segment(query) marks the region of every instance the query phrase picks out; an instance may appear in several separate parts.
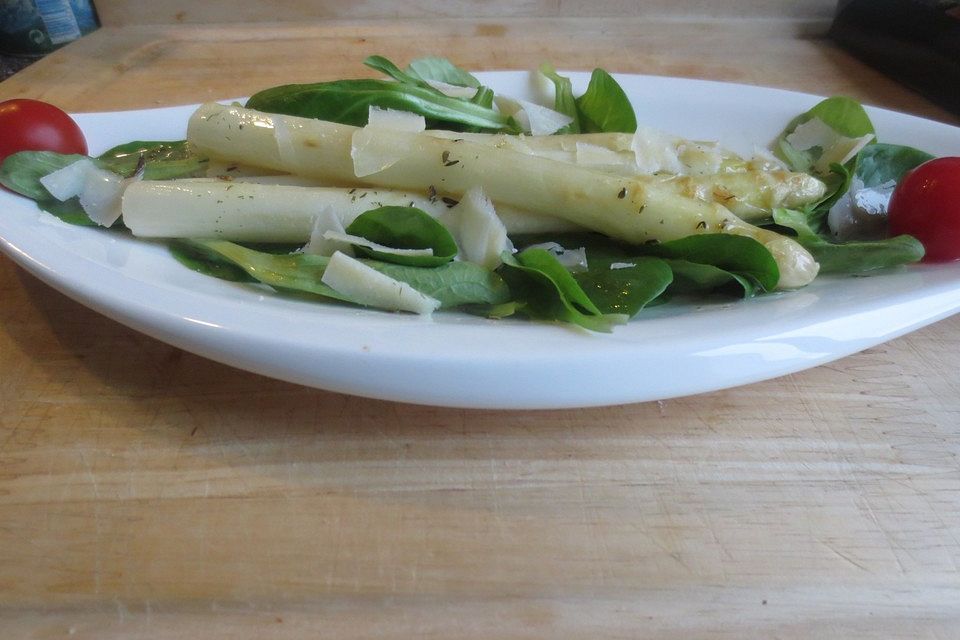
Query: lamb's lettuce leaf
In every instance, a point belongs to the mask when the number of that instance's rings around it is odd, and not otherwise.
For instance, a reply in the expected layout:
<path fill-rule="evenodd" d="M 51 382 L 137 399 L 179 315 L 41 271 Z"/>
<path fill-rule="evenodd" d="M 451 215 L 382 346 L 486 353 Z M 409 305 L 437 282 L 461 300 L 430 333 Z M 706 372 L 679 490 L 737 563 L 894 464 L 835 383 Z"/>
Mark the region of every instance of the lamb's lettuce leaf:
<path fill-rule="evenodd" d="M 859 154 L 856 176 L 862 181 L 865 187 L 875 187 L 891 181 L 898 183 L 907 172 L 929 160 L 935 158 L 931 154 L 912 147 L 882 143 L 878 143 L 865 147 Z"/>
<path fill-rule="evenodd" d="M 430 80 L 463 87 L 480 88 L 481 84 L 478 79 L 446 58 L 434 56 L 428 56 L 413 60 L 407 65 L 406 74 L 424 81 Z"/>
<path fill-rule="evenodd" d="M 820 265 L 820 273 L 857 274 L 919 261 L 924 257 L 924 246 L 913 236 L 903 235 L 877 241 L 858 241 L 842 243 L 831 242 L 818 233 L 809 221 L 809 214 L 801 211 L 780 208 L 773 211 L 775 222 L 796 232 L 796 240 L 811 253 Z"/>
<path fill-rule="evenodd" d="M 412 112 L 424 116 L 430 128 L 464 129 L 518 133 L 515 123 L 492 108 L 492 93 L 480 86 L 471 100 L 448 96 L 431 86 L 421 74 L 449 75 L 455 72 L 449 66 L 441 70 L 438 62 L 424 63 L 405 72 L 384 56 L 369 56 L 364 64 L 389 76 L 391 80 L 369 79 L 352 79 L 318 83 L 281 85 L 263 90 L 253 95 L 246 103 L 247 108 L 266 112 L 318 119 L 356 126 L 364 126 L 368 120 L 369 106 Z M 465 77 L 458 77 L 459 81 L 466 81 Z"/>
<path fill-rule="evenodd" d="M 459 253 L 456 242 L 450 233 L 442 224 L 425 212 L 415 207 L 397 206 L 384 206 L 362 213 L 345 229 L 347 233 L 364 238 L 380 245 L 398 249 L 431 249 L 433 254 L 429 256 L 413 256 L 387 253 L 360 246 L 354 247 L 357 253 L 372 259 L 399 264 L 424 267 L 439 266 L 451 261 Z"/>
<path fill-rule="evenodd" d="M 99 156 L 95 160 L 98 166 L 123 176 L 131 176 L 137 169 L 142 158 L 144 164 L 144 180 L 163 180 L 204 176 L 209 159 L 199 154 L 185 139 L 179 141 L 133 141 L 113 147 Z"/>
<path fill-rule="evenodd" d="M 524 250 L 515 255 L 505 252 L 502 257 L 503 263 L 498 271 L 507 283 L 520 312 L 534 319 L 565 322 L 595 331 L 610 332 L 615 325 L 625 323 L 630 317 L 624 314 L 605 314 L 599 309 L 564 266 L 559 263 L 554 255 L 545 249 L 533 247 Z"/>
<path fill-rule="evenodd" d="M 15 192 L 37 201 L 53 199 L 51 195 L 40 182 L 41 178 L 84 158 L 86 156 L 75 154 L 62 154 L 50 151 L 21 151 L 7 157 L 0 167 L 0 184 Z"/>
<path fill-rule="evenodd" d="M 594 252 L 589 262 L 589 267 L 586 271 L 573 274 L 576 280 L 602 312 L 610 314 L 615 313 L 635 317 L 644 307 L 656 303 L 674 281 L 675 275 L 668 261 L 653 256 L 639 256 L 626 260 L 611 260 L 600 257 Z"/>
<path fill-rule="evenodd" d="M 568 250 L 583 248 L 587 261 L 586 268 L 571 274 L 599 311 L 606 314 L 619 313 L 632 317 L 647 306 L 664 302 L 675 293 L 718 293 L 749 297 L 774 288 L 780 274 L 773 257 L 764 246 L 752 239 L 726 234 L 705 234 L 668 242 L 636 246 L 615 241 L 599 234 L 589 233 L 570 234 L 517 236 L 513 240 L 517 247 L 526 247 L 552 240 Z"/>
<path fill-rule="evenodd" d="M 586 92 L 576 100 L 580 128 L 584 133 L 599 132 L 612 132 L 635 133 L 637 128 L 636 114 L 628 97 L 617 81 L 606 71 L 598 68 L 593 71 Z"/>
<path fill-rule="evenodd" d="M 752 295 L 757 291 L 772 291 L 776 286 L 780 276 L 777 264 L 770 252 L 759 242 L 751 238 L 730 234 L 701 234 L 663 243 L 647 245 L 643 249 L 649 254 L 667 258 L 712 266 L 742 277 L 755 285 L 744 290 L 745 295 Z"/>
<path fill-rule="evenodd" d="M 181 251 L 185 248 L 193 251 L 187 254 L 195 262 L 187 265 L 197 270 L 213 276 L 219 270 L 227 279 L 238 280 L 242 278 L 237 270 L 221 268 L 223 264 L 234 265 L 256 280 L 282 291 L 297 291 L 353 303 L 357 302 L 327 286 L 321 280 L 330 257 L 301 253 L 277 254 L 245 247 L 239 244 L 220 240 L 185 240 L 179 244 Z M 424 268 L 363 259 L 363 263 L 390 277 L 408 284 L 416 290 L 441 302 L 442 309 L 470 304 L 483 305 L 496 305 L 510 301 L 510 293 L 500 276 L 481 267 L 467 262 L 451 262 L 438 267 Z"/>
<path fill-rule="evenodd" d="M 572 83 L 569 78 L 559 75 L 552 65 L 545 63 L 540 66 L 539 71 L 552 82 L 555 88 L 554 110 L 572 118 L 572 122 L 556 132 L 559 134 L 575 134 L 581 132 L 579 111 L 572 87 Z"/>

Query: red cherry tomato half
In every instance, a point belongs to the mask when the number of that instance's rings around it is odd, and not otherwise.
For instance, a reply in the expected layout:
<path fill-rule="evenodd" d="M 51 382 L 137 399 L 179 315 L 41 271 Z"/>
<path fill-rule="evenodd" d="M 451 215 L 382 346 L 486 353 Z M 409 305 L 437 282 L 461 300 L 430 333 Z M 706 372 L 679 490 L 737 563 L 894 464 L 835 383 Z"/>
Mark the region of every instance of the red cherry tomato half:
<path fill-rule="evenodd" d="M 28 150 L 42 150 L 68 153 L 87 154 L 87 144 L 81 129 L 68 114 L 56 107 L 45 102 L 29 99 L 13 99 L 0 103 L 0 162 L 16 152 Z"/>
<path fill-rule="evenodd" d="M 924 246 L 926 252 L 924 262 L 942 262 L 960 259 L 960 157 L 945 157 L 931 160 L 919 166 L 907 174 L 896 188 L 891 198 L 888 215 L 891 235 L 909 234 L 917 238 Z"/>

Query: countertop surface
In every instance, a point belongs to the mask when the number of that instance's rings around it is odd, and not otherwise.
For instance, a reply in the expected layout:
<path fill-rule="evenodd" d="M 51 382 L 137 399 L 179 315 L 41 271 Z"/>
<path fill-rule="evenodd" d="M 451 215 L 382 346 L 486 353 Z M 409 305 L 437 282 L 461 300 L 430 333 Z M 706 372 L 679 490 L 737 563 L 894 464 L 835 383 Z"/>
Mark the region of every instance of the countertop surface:
<path fill-rule="evenodd" d="M 950 638 L 960 625 L 960 315 L 826 366 L 758 384 L 694 397 L 586 410 L 518 412 L 442 409 L 369 400 L 291 385 L 226 367 L 140 335 L 55 292 L 3 257 L 0 261 L 0 633 L 5 638 L 882 638 Z M 440 52 L 473 69 L 529 69 L 548 59 L 560 68 L 609 70 L 721 80 L 854 97 L 864 102 L 957 124 L 957 119 L 856 61 L 799 23 L 769 20 L 698 22 L 573 18 L 492 20 L 330 20 L 323 23 L 106 27 L 50 55 L 0 84 L 0 99 L 33 96 L 75 111 L 131 109 L 245 95 L 267 85 L 357 76 L 364 56 L 378 52 L 396 60 Z"/>

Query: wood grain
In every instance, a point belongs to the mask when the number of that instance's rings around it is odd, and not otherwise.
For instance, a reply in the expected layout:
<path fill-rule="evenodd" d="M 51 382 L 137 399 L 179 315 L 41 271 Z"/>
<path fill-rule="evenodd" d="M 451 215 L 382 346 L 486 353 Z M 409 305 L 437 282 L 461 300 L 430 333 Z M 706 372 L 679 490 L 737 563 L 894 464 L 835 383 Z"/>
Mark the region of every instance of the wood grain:
<path fill-rule="evenodd" d="M 960 316 L 827 366 L 739 389 L 667 401 L 576 411 L 507 412 L 450 410 L 367 400 L 290 385 L 216 364 L 140 335 L 81 306 L 0 258 L 0 634 L 5 638 L 797 638 L 952 638 L 960 624 Z M 796 24 L 651 24 L 645 21 L 552 19 L 517 21 L 338 21 L 312 25 L 105 28 L 0 84 L 0 98 L 31 94 L 77 110 L 134 108 L 240 95 L 272 83 L 360 74 L 362 56 L 378 51 L 400 60 L 425 52 L 457 50 L 459 62 L 474 68 L 526 68 L 546 58 L 565 68 L 607 66 L 611 69 L 738 81 L 821 93 L 844 92 L 870 103 L 955 122 L 950 116 L 849 58 L 825 41 L 798 36 Z"/>
<path fill-rule="evenodd" d="M 390 0 L 366 0 L 362 2 L 344 2 L 336 0 L 276 0 L 266 3 L 255 0 L 209 1 L 200 3 L 183 0 L 166 0 L 162 2 L 132 2 L 128 0 L 99 0 L 96 4 L 101 22 L 107 26 L 130 26 L 148 24 L 187 24 L 296 22 L 332 19 L 428 19 L 445 18 L 468 19 L 478 18 L 503 20 L 516 18 L 613 17 L 684 20 L 722 17 L 740 19 L 813 20 L 824 22 L 831 18 L 836 4 L 835 0 L 668 0 L 452 0 L 442 2 L 427 0 L 410 0 L 400 3 Z"/>
<path fill-rule="evenodd" d="M 333 21 L 301 26 L 264 25 L 178 26 L 143 26 L 100 29 L 0 84 L 0 97 L 34 97 L 49 100 L 71 110 L 134 109 L 246 95 L 272 84 L 372 75 L 361 60 L 376 52 L 400 59 L 457 50 L 457 61 L 471 69 L 530 69 L 549 59 L 559 68 L 588 70 L 596 65 L 622 72 L 712 79 L 827 94 L 846 94 L 872 104 L 954 123 L 957 119 L 842 52 L 838 47 L 818 37 L 808 37 L 802 24 L 775 21 L 655 22 L 637 19 L 560 19 L 474 20 L 359 20 Z"/>

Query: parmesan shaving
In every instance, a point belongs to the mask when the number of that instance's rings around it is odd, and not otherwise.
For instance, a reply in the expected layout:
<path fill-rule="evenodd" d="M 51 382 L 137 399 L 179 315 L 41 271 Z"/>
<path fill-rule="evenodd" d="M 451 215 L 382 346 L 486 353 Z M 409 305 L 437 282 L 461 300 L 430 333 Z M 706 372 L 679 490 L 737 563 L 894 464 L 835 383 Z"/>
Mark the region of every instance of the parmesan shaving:
<path fill-rule="evenodd" d="M 368 126 L 384 128 L 400 131 L 413 132 L 423 132 L 426 128 L 425 118 L 421 115 L 410 112 L 381 108 L 371 105 L 368 112 Z"/>
<path fill-rule="evenodd" d="M 460 251 L 460 259 L 478 264 L 492 270 L 502 264 L 501 255 L 504 251 L 513 252 L 513 246 L 507 235 L 506 227 L 497 215 L 493 204 L 485 195 L 480 187 L 474 187 L 466 192 L 458 204 L 440 219 L 454 236 Z"/>
<path fill-rule="evenodd" d="M 818 147 L 822 149 L 827 149 L 841 136 L 833 129 L 819 118 L 813 118 L 795 127 L 793 132 L 786 136 L 786 141 L 797 150 L 806 151 Z"/>
<path fill-rule="evenodd" d="M 832 164 L 845 164 L 858 154 L 862 149 L 875 138 L 871 133 L 857 138 L 850 138 L 842 137 L 831 147 L 825 150 L 821 156 L 814 165 L 814 169 L 823 174 L 828 173 Z"/>
<path fill-rule="evenodd" d="M 389 168 L 410 154 L 411 150 L 404 144 L 391 145 L 377 144 L 377 137 L 384 129 L 379 130 L 375 127 L 365 127 L 357 130 L 352 136 L 351 147 L 351 155 L 355 177 L 360 178 L 379 173 Z"/>
<path fill-rule="evenodd" d="M 325 256 L 330 256 L 339 251 L 352 256 L 353 252 L 351 243 L 326 237 L 325 233 L 333 232 L 338 233 L 344 233 L 345 231 L 341 218 L 330 205 L 325 205 L 321 209 L 314 221 L 309 242 L 302 249 L 302 253 Z"/>
<path fill-rule="evenodd" d="M 477 92 L 477 88 L 464 87 L 435 80 L 428 79 L 424 81 L 431 87 L 449 97 L 462 98 L 472 98 Z"/>
<path fill-rule="evenodd" d="M 573 122 L 573 118 L 549 108 L 527 101 L 519 100 L 518 102 L 526 115 L 530 133 L 535 136 L 551 135 Z"/>
<path fill-rule="evenodd" d="M 339 293 L 362 305 L 385 309 L 406 311 L 427 316 L 440 307 L 441 302 L 418 291 L 406 283 L 397 280 L 379 272 L 363 263 L 340 252 L 335 252 L 331 258 L 321 278 L 322 282 Z"/>
<path fill-rule="evenodd" d="M 821 149 L 821 153 L 813 166 L 814 170 L 822 174 L 829 173 L 831 164 L 844 164 L 854 157 L 860 150 L 874 139 L 873 135 L 869 134 L 856 138 L 849 138 L 838 133 L 819 118 L 813 118 L 797 126 L 792 133 L 786 136 L 786 142 L 799 151 L 806 151 L 816 148 Z"/>
<path fill-rule="evenodd" d="M 64 201 L 79 194 L 83 189 L 86 178 L 86 172 L 94 165 L 90 159 L 81 159 L 40 178 L 40 182 L 48 192 L 60 201 Z"/>
<path fill-rule="evenodd" d="M 532 70 L 529 79 L 529 87 L 536 102 L 542 104 L 554 104 L 556 99 L 556 86 L 547 76 L 538 70 Z"/>
<path fill-rule="evenodd" d="M 126 179 L 110 171 L 99 168 L 90 159 L 84 158 L 50 174 L 40 179 L 41 184 L 58 200 L 64 201 L 72 197 L 79 196 L 80 205 L 91 221 L 108 228 L 121 217 L 121 199 L 126 186 L 132 182 L 141 179 L 139 175 Z"/>
<path fill-rule="evenodd" d="M 434 255 L 432 248 L 407 248 L 409 249 L 389 247 L 375 242 L 363 237 L 333 230 L 327 230 L 322 233 L 322 237 L 326 240 L 364 247 L 370 250 L 382 253 L 400 256 L 423 257 L 429 257 Z"/>
<path fill-rule="evenodd" d="M 618 167 L 623 164 L 619 153 L 607 147 L 581 142 L 576 142 L 576 163 L 580 165 L 600 167 Z"/>
<path fill-rule="evenodd" d="M 653 174 L 662 172 L 674 174 L 685 174 L 685 168 L 679 157 L 675 138 L 653 128 L 640 126 L 633 137 L 631 148 L 635 155 L 638 172 L 642 174 Z"/>
<path fill-rule="evenodd" d="M 273 125 L 274 137 L 276 143 L 278 156 L 281 164 L 287 164 L 293 162 L 297 156 L 296 152 L 293 145 L 293 137 L 290 130 L 291 125 L 289 119 L 278 117 L 272 120 Z"/>
<path fill-rule="evenodd" d="M 503 114 L 514 118 L 523 130 L 535 136 L 544 136 L 552 134 L 574 121 L 571 117 L 533 102 L 497 95 L 495 99 L 497 106 Z"/>

